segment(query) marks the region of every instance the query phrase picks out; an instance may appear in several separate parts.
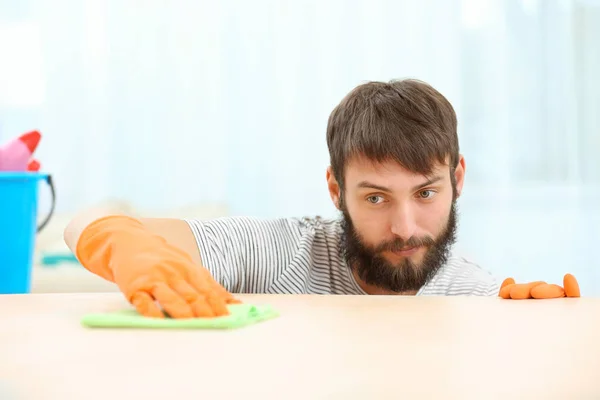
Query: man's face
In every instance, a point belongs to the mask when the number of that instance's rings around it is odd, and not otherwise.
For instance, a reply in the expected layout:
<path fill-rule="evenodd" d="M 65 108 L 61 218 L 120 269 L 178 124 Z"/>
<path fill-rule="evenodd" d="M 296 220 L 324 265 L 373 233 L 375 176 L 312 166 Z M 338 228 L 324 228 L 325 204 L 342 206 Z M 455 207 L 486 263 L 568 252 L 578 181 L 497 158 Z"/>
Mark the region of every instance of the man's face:
<path fill-rule="evenodd" d="M 425 177 L 406 170 L 394 162 L 376 164 L 364 159 L 353 160 L 346 167 L 345 190 L 338 203 L 344 218 L 342 247 L 349 265 L 364 284 L 396 293 L 416 291 L 421 288 L 446 261 L 451 245 L 455 242 L 456 224 L 455 200 L 462 187 L 464 172 L 464 161 L 462 157 L 458 168 L 452 174 L 448 165 L 437 165 L 430 176 Z"/>

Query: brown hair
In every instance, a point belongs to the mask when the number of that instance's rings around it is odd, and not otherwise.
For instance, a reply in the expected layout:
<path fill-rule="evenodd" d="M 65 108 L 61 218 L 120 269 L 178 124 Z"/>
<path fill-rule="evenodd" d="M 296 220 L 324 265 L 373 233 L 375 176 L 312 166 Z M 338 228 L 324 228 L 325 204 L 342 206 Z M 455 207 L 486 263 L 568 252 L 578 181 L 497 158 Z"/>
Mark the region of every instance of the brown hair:
<path fill-rule="evenodd" d="M 375 162 L 394 160 L 408 170 L 425 175 L 430 174 L 435 162 L 446 163 L 448 157 L 452 171 L 458 165 L 459 155 L 456 114 L 452 106 L 444 96 L 428 84 L 414 79 L 385 82 L 368 82 L 353 89 L 332 112 L 328 120 L 327 133 L 327 141 L 333 173 L 340 186 L 344 188 L 345 165 L 354 157 L 363 156 Z"/>

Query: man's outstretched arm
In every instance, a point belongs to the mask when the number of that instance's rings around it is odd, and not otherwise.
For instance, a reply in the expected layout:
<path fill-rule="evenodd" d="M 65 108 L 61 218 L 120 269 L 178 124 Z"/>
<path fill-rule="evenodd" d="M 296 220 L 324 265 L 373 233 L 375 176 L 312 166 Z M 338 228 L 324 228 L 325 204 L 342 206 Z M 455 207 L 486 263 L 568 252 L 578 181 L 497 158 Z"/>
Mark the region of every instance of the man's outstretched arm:
<path fill-rule="evenodd" d="M 238 302 L 212 276 L 207 269 L 203 267 L 194 235 L 185 221 L 169 219 L 144 219 L 115 213 L 105 209 L 96 209 L 83 212 L 71 221 L 64 231 L 65 242 L 85 268 L 106 279 L 115 282 L 126 297 L 143 316 L 162 317 L 164 311 L 174 318 L 207 317 L 225 315 L 229 313 L 225 304 Z"/>
<path fill-rule="evenodd" d="M 179 219 L 165 218 L 137 218 L 143 225 L 148 230 L 164 238 L 170 244 L 177 247 L 187 253 L 195 263 L 202 266 L 202 262 L 196 240 L 187 222 Z M 76 255 L 76 248 L 80 237 L 85 228 L 89 226 L 92 222 L 104 217 L 120 215 L 128 215 L 109 208 L 93 208 L 85 211 L 79 214 L 69 223 L 64 232 L 64 238 L 65 242 L 71 251 Z"/>

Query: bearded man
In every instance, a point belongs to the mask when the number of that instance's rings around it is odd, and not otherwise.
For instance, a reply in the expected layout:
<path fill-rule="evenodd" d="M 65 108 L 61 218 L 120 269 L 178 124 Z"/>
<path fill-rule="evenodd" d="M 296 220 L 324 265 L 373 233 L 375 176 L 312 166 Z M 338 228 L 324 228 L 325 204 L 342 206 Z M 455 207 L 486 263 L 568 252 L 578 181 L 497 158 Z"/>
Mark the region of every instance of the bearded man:
<path fill-rule="evenodd" d="M 65 241 L 85 268 L 96 274 L 114 282 L 143 316 L 163 317 L 162 310 L 174 318 L 226 315 L 228 303 L 235 303 L 234 293 L 354 295 L 453 295 L 498 296 L 500 281 L 471 261 L 452 253 L 452 247 L 456 239 L 457 204 L 465 179 L 465 160 L 459 151 L 456 114 L 448 100 L 430 85 L 415 79 L 389 82 L 371 82 L 360 85 L 350 92 L 331 113 L 326 130 L 331 163 L 326 172 L 327 186 L 332 200 L 341 215 L 335 219 L 316 217 L 262 219 L 250 217 L 226 217 L 209 220 L 141 218 L 89 210 L 76 217 L 65 230 Z"/>

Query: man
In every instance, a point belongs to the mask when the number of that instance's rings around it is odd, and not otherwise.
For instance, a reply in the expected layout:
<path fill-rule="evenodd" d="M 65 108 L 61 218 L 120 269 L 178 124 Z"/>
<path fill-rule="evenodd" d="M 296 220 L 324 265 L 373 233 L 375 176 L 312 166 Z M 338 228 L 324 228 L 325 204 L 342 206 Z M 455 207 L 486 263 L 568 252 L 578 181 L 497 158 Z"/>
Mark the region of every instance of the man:
<path fill-rule="evenodd" d="M 457 295 L 498 296 L 500 282 L 475 264 L 450 253 L 455 239 L 457 218 L 456 202 L 463 188 L 465 173 L 465 159 L 459 152 L 456 114 L 447 99 L 428 84 L 415 80 L 401 80 L 388 83 L 372 82 L 361 85 L 350 92 L 332 112 L 328 122 L 327 139 L 331 163 L 325 176 L 332 201 L 341 212 L 339 221 L 319 218 L 280 218 L 269 220 L 245 217 L 221 218 L 207 221 L 140 218 L 89 211 L 75 218 L 65 230 L 65 242 L 88 270 L 116 283 L 140 314 L 162 318 L 161 308 L 173 318 L 227 315 L 226 304 L 237 302 L 231 293 L 395 294 L 406 295 Z"/>

